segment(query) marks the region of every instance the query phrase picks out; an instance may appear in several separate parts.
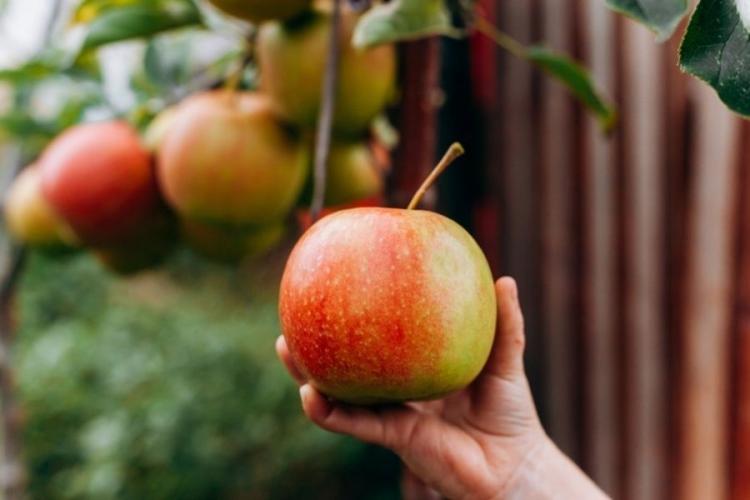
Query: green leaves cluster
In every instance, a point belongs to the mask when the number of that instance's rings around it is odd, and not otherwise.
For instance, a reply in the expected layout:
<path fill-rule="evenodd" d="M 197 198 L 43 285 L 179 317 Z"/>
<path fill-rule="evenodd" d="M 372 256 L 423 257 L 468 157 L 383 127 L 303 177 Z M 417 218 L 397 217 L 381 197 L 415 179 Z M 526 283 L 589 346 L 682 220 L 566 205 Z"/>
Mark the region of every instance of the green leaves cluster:
<path fill-rule="evenodd" d="M 699 78 L 712 86 L 725 104 L 733 110 L 743 115 L 750 116 L 750 3 L 746 0 L 700 0 L 687 26 L 680 50 L 680 64 L 683 70 Z M 655 31 L 660 39 L 669 38 L 689 12 L 688 0 L 606 0 L 613 8 L 639 20 Z"/>
<path fill-rule="evenodd" d="M 52 34 L 50 46 L 18 67 L 0 70 L 0 83 L 12 90 L 12 106 L 0 111 L 0 134 L 20 139 L 28 157 L 33 157 L 46 143 L 63 130 L 91 115 L 101 118 L 127 117 L 138 123 L 146 119 L 172 98 L 199 73 L 205 78 L 217 78 L 239 54 L 242 39 L 232 44 L 210 65 L 198 68 L 192 58 L 207 33 L 204 15 L 196 0 L 81 0 L 68 18 L 54 25 L 63 25 L 63 30 Z M 98 52 L 114 44 L 138 41 L 143 45 L 143 62 L 131 75 L 130 89 L 136 102 L 130 109 L 119 109 L 108 99 Z M 53 94 L 56 99 L 44 99 Z"/>
<path fill-rule="evenodd" d="M 587 69 L 570 57 L 542 47 L 526 47 L 496 29 L 477 13 L 475 1 L 471 0 L 393 0 L 375 6 L 362 17 L 355 32 L 354 44 L 362 48 L 384 43 L 408 40 L 437 35 L 459 37 L 467 35 L 475 28 L 494 40 L 498 45 L 515 55 L 528 61 L 562 84 L 588 109 L 598 118 L 603 130 L 610 131 L 616 123 L 616 111 L 598 91 Z"/>

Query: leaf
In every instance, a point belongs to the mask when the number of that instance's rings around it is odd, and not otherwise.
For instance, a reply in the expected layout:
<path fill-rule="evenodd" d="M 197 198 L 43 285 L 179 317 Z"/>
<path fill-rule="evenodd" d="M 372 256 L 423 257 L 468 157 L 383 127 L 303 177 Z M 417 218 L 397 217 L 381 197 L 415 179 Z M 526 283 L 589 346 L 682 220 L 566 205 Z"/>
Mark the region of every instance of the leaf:
<path fill-rule="evenodd" d="M 457 36 L 461 35 L 461 31 L 455 28 L 451 21 L 451 15 L 443 0 L 394 0 L 387 3 L 376 5 L 364 14 L 356 27 L 353 38 L 354 47 L 365 48 L 386 43 L 416 39 L 436 35 Z"/>
<path fill-rule="evenodd" d="M 607 0 L 607 4 L 613 9 L 637 20 L 643 23 L 655 32 L 659 40 L 663 41 L 671 37 L 679 23 L 688 12 L 688 0 Z"/>
<path fill-rule="evenodd" d="M 741 19 L 746 30 L 750 31 L 750 0 L 735 0 L 736 6 Z"/>
<path fill-rule="evenodd" d="M 78 5 L 72 15 L 72 23 L 89 23 L 103 12 L 114 7 L 125 5 L 138 3 L 139 0 L 82 0 Z"/>
<path fill-rule="evenodd" d="M 150 4 L 138 4 L 113 7 L 104 11 L 89 24 L 87 32 L 83 45 L 83 50 L 91 49 L 111 43 L 153 36 L 162 32 L 179 28 L 201 24 L 201 16 L 199 11 L 190 0 L 176 0 L 169 2 L 162 2 Z"/>
<path fill-rule="evenodd" d="M 611 131 L 617 123 L 617 114 L 613 107 L 603 100 L 596 89 L 589 71 L 566 55 L 554 52 L 542 47 L 531 47 L 526 50 L 526 58 L 566 86 L 574 96 L 597 116 L 603 130 L 607 132 Z"/>
<path fill-rule="evenodd" d="M 705 81 L 715 89 L 723 102 L 733 110 L 741 114 L 750 116 L 750 33 L 744 28 L 733 0 L 701 0 L 690 22 L 680 50 L 680 64 L 683 70 Z"/>
<path fill-rule="evenodd" d="M 34 59 L 16 68 L 0 69 L 0 81 L 5 81 L 15 86 L 24 83 L 41 80 L 48 77 L 56 74 L 60 71 L 59 67 L 46 61 Z"/>

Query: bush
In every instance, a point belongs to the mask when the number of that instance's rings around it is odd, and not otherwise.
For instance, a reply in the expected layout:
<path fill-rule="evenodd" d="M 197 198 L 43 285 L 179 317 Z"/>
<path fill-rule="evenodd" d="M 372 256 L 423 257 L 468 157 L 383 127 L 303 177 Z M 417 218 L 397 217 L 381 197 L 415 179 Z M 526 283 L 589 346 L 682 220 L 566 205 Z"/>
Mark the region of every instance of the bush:
<path fill-rule="evenodd" d="M 27 416 L 24 439 L 31 475 L 31 496 L 42 499 L 172 499 L 395 498 L 399 465 L 390 454 L 316 429 L 301 415 L 296 388 L 274 357 L 273 345 L 279 330 L 275 302 L 278 265 L 233 274 L 181 255 L 169 269 L 124 282 L 112 278 L 87 256 L 73 256 L 61 261 L 33 255 L 22 283 L 19 300 L 21 322 L 16 357 L 22 399 Z"/>

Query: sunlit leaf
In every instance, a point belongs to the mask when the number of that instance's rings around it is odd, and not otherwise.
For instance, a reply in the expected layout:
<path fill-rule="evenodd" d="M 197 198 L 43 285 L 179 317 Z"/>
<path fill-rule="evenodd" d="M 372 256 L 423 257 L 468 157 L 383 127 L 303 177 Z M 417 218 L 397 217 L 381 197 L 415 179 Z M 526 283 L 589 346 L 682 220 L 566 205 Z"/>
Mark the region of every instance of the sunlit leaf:
<path fill-rule="evenodd" d="M 83 50 L 95 48 L 110 43 L 149 37 L 170 30 L 201 24 L 201 16 L 199 11 L 191 1 L 174 1 L 165 3 L 127 5 L 106 10 L 88 25 L 87 32 L 82 48 Z"/>
<path fill-rule="evenodd" d="M 434 35 L 458 36 L 461 32 L 452 25 L 451 14 L 443 0 L 394 0 L 390 2 L 377 5 L 364 14 L 360 20 L 354 33 L 353 40 L 354 45 L 358 47 L 368 47 L 380 44 L 421 38 Z"/>

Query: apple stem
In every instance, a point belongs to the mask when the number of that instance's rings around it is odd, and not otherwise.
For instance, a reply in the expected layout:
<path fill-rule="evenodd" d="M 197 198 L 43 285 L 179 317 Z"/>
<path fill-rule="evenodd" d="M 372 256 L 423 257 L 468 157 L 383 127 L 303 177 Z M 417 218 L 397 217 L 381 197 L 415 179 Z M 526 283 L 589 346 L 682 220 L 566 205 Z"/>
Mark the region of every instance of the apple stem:
<path fill-rule="evenodd" d="M 426 193 L 444 171 L 459 157 L 466 153 L 461 143 L 455 142 L 450 147 L 436 167 L 432 171 L 417 191 L 411 200 L 406 210 L 412 210 L 417 207 Z"/>

